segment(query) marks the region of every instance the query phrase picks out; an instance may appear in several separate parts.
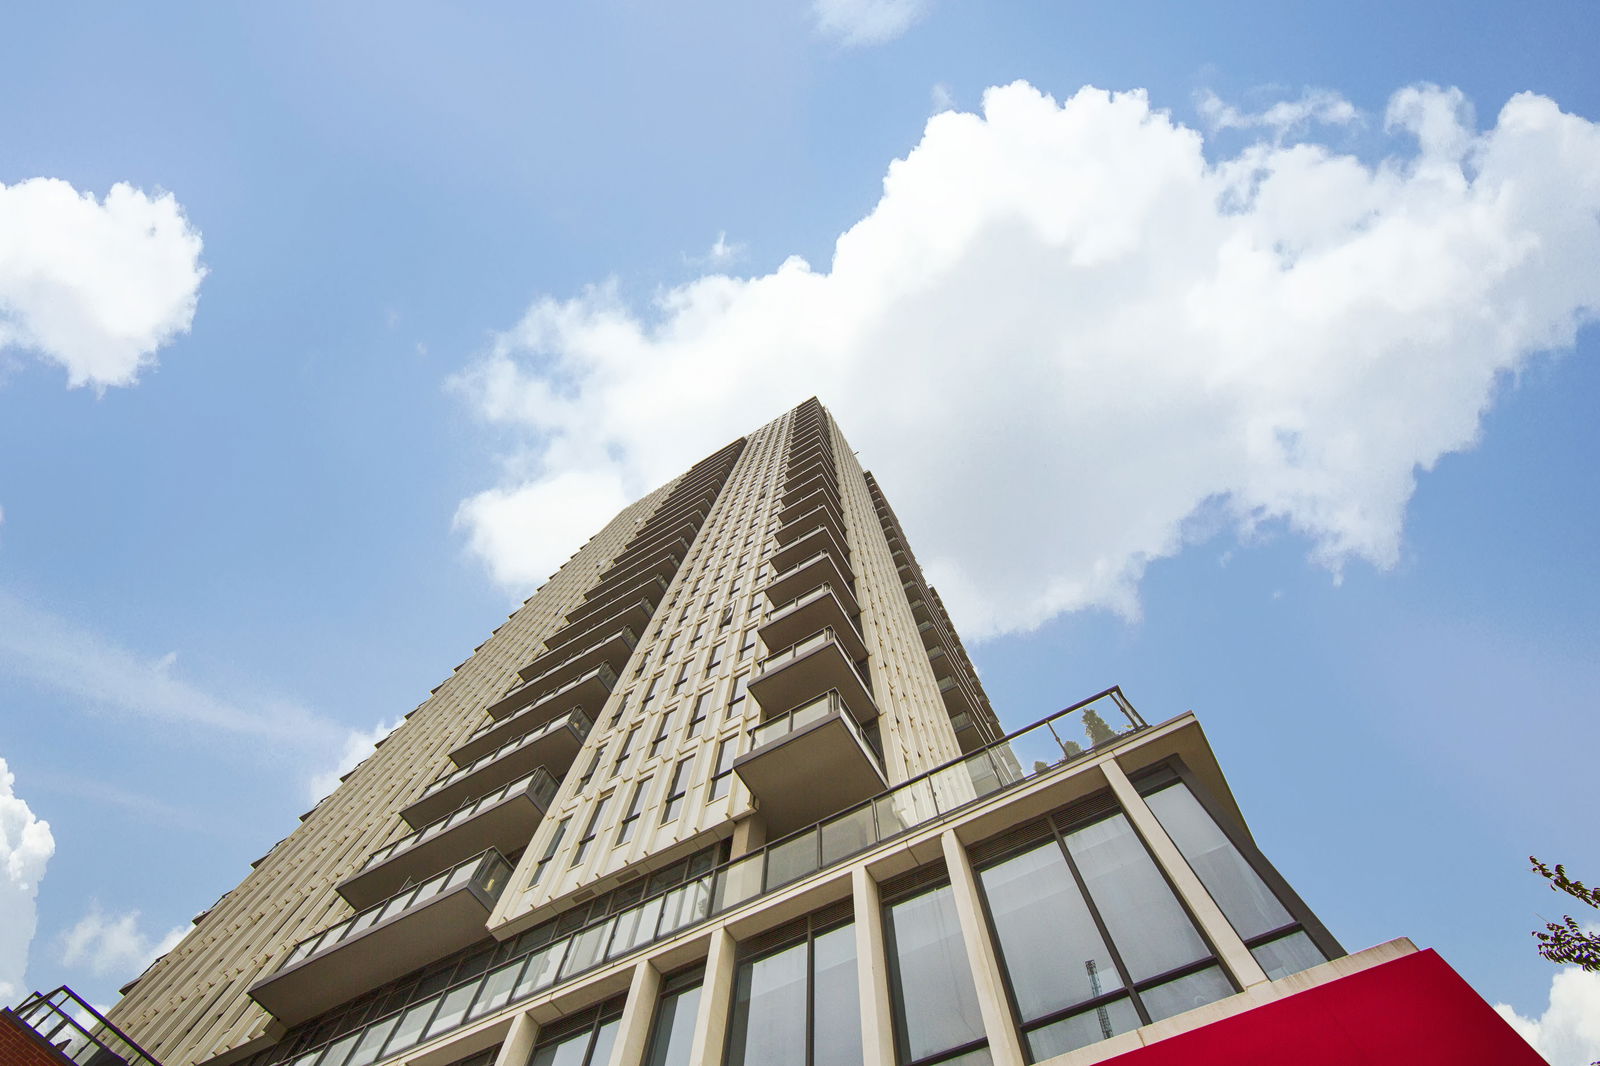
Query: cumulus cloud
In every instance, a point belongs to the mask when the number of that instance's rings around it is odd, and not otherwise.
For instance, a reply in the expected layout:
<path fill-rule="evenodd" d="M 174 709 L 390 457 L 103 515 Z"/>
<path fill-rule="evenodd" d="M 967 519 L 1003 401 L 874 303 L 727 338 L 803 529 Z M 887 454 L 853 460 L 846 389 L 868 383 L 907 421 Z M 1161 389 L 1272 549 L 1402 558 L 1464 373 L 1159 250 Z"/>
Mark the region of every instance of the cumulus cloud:
<path fill-rule="evenodd" d="M 120 182 L 101 201 L 59 179 L 36 178 L 0 188 L 0 347 L 30 350 L 66 369 L 70 386 L 127 386 L 155 361 L 155 351 L 190 328 L 205 270 L 199 262 L 202 240 L 171 193 L 151 195 Z"/>
<path fill-rule="evenodd" d="M 24 983 L 30 946 L 36 930 L 36 903 L 38 888 L 55 849 L 55 843 L 48 822 L 36 817 L 26 802 L 14 793 L 14 778 L 4 758 L 0 756 L 0 1005 L 14 1005 L 27 991 Z"/>
<path fill-rule="evenodd" d="M 1553 1066 L 1585 1066 L 1600 1059 L 1600 973 L 1586 972 L 1575 967 L 1564 967 L 1552 979 L 1548 1005 L 1538 1018 L 1523 1017 L 1507 1004 L 1495 1004 L 1495 1010 Z"/>
<path fill-rule="evenodd" d="M 341 779 L 371 754 L 378 742 L 384 739 L 402 723 L 404 719 L 398 719 L 391 723 L 380 723 L 368 731 L 351 730 L 346 738 L 337 763 L 329 769 L 315 775 L 308 781 L 307 792 L 309 801 L 314 804 L 319 802 L 334 791 Z"/>
<path fill-rule="evenodd" d="M 927 0 L 813 0 L 812 12 L 818 31 L 849 46 L 862 46 L 882 43 L 900 36 L 926 12 Z"/>
<path fill-rule="evenodd" d="M 1487 130 L 1476 130 L 1461 94 L 1424 85 L 1396 93 L 1385 117 L 1393 154 L 1377 162 L 1268 136 L 1223 159 L 1207 160 L 1203 136 L 1153 108 L 1143 92 L 1080 91 L 1062 103 L 1022 82 L 986 92 L 980 113 L 943 112 L 929 119 L 919 145 L 889 166 L 878 205 L 840 237 L 826 271 L 795 257 L 756 277 L 706 275 L 635 307 L 605 283 L 569 299 L 540 298 L 459 383 L 482 417 L 522 434 L 505 483 L 466 503 L 456 517 L 497 579 L 526 592 L 624 499 L 631 499 L 742 432 L 812 394 L 819 395 L 879 477 L 959 623 L 975 636 L 1032 627 L 1061 612 L 1098 606 L 1136 615 L 1138 582 L 1151 561 L 1178 552 L 1197 525 L 1247 532 L 1269 522 L 1306 537 L 1316 561 L 1335 570 L 1352 560 L 1392 567 L 1418 472 L 1474 443 L 1497 386 L 1539 352 L 1568 347 L 1600 304 L 1600 128 L 1533 93 L 1513 96 Z"/>
<path fill-rule="evenodd" d="M 140 929 L 140 911 L 132 910 L 116 915 L 106 915 L 97 901 L 92 902 L 88 913 L 63 935 L 61 952 L 63 965 L 83 966 L 96 977 L 112 976 L 125 980 L 141 974 L 150 964 L 176 946 L 190 929 L 187 924 L 174 927 L 158 938 Z"/>
<path fill-rule="evenodd" d="M 1304 129 L 1312 124 L 1333 125 L 1349 125 L 1361 119 L 1358 110 L 1340 94 L 1328 90 L 1306 89 L 1298 99 L 1276 101 L 1260 112 L 1247 112 L 1225 102 L 1212 91 L 1201 92 L 1197 99 L 1197 108 L 1213 130 L 1264 128 L 1283 134 Z"/>

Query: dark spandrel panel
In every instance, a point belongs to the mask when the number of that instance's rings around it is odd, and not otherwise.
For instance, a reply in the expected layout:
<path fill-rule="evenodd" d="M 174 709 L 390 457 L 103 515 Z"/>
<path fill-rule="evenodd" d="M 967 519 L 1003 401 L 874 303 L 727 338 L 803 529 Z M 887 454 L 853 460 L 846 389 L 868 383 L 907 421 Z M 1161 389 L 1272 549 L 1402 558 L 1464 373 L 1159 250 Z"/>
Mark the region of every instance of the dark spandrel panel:
<path fill-rule="evenodd" d="M 1235 990 L 1219 967 L 1213 966 L 1141 992 L 1141 999 L 1153 1022 L 1158 1021 L 1234 994 Z"/>
<path fill-rule="evenodd" d="M 1209 956 L 1210 952 L 1124 815 L 1118 814 L 1075 830 L 1066 836 L 1067 845 L 1109 933 L 1135 983 Z"/>
<path fill-rule="evenodd" d="M 1054 838 L 1028 851 L 982 870 L 978 876 L 988 903 L 1003 960 L 1024 1023 L 1104 995 L 1123 987 L 1115 965 Z"/>
<path fill-rule="evenodd" d="M 1305 932 L 1298 931 L 1251 949 L 1252 953 L 1270 980 L 1278 980 L 1327 961 L 1325 956 Z"/>
<path fill-rule="evenodd" d="M 945 885 L 887 906 L 885 918 L 894 943 L 890 961 L 897 1033 L 903 1058 L 911 1062 L 985 1038 L 973 980 L 950 887 Z"/>
<path fill-rule="evenodd" d="M 1122 998 L 1038 1028 L 1025 1035 L 1030 1061 L 1038 1062 L 1138 1028 L 1142 1024 L 1130 999 Z"/>
<path fill-rule="evenodd" d="M 1247 940 L 1291 923 L 1291 917 L 1266 884 L 1213 820 L 1186 786 L 1180 782 L 1147 796 L 1146 801 L 1207 889 L 1241 937 Z"/>

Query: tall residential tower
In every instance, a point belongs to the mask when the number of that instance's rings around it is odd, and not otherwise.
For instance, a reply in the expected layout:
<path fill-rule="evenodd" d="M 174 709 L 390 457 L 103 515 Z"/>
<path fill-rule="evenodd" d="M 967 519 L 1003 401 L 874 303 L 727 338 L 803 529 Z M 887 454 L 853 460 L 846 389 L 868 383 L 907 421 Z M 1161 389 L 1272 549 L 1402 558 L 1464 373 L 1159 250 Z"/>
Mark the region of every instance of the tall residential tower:
<path fill-rule="evenodd" d="M 1522 1062 L 1514 1036 L 1435 957 L 1400 940 L 1350 957 L 1258 851 L 1194 715 L 1148 725 L 1115 687 L 1007 736 L 883 492 L 814 399 L 714 454 L 615 516 L 231 890 L 197 918 L 190 935 L 127 987 L 108 1019 L 73 1022 L 66 992 L 35 998 L 12 1015 L 81 1063 L 183 1066 L 495 1066 L 907 1066 L 1097 1062 L 1126 1052 L 1134 1063 L 1252 1061 L 1241 1048 L 1279 1048 L 1281 1061 L 1358 1063 L 1361 1041 L 1395 1041 L 1440 1010 L 1475 1048 L 1510 1047 L 1496 1062 Z M 1437 1005 L 1383 1014 L 1400 987 L 1434 989 Z M 1280 1043 L 1292 1031 L 1307 1035 L 1303 1050 Z"/>

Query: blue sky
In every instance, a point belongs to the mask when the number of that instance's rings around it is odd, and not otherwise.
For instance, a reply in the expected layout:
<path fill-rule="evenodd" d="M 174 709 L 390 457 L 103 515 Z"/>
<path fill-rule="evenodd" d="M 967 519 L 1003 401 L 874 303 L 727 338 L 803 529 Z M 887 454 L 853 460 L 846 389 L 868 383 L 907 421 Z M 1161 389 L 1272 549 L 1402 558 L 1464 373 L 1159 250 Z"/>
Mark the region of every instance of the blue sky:
<path fill-rule="evenodd" d="M 419 701 L 614 506 L 814 392 L 834 410 L 947 592 L 1003 720 L 1013 728 L 1115 682 L 1153 719 L 1199 711 L 1261 844 L 1350 949 L 1406 934 L 1441 951 L 1483 993 L 1569 1039 L 1527 931 L 1562 911 L 1525 867 L 1529 852 L 1600 877 L 1595 821 L 1584 809 L 1600 604 L 1596 329 L 1600 279 L 1593 152 L 1600 112 L 1593 4 L 1047 5 L 795 3 L 279 6 L 257 12 L 162 4 L 14 11 L 0 45 L 0 756 L 15 779 L 0 799 L 0 842 L 27 873 L 0 901 L 18 919 L 0 939 L 0 983 L 71 984 L 100 1003 L 296 823 L 318 781 Z M 690 395 L 655 383 L 726 374 L 734 386 Z M 1245 247 L 1268 265 L 1223 268 Z"/>

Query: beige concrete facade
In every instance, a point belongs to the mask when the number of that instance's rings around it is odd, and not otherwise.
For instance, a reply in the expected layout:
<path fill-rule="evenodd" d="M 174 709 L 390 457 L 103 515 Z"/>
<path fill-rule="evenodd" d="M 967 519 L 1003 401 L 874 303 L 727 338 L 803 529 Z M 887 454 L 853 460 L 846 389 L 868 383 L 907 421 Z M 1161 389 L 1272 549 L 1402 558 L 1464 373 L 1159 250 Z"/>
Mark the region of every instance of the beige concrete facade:
<path fill-rule="evenodd" d="M 910 1066 L 889 910 L 919 870 L 948 887 L 981 1022 L 976 1039 L 994 1064 L 1036 1061 L 994 916 L 988 912 L 982 873 L 1011 834 L 1062 834 L 1075 810 L 1123 818 L 1209 953 L 1197 963 L 1234 990 L 1206 1010 L 1279 988 L 1143 797 L 1158 774 L 1181 775 L 1240 848 L 1260 862 L 1199 724 L 1189 715 L 1149 728 L 1114 689 L 1007 739 L 936 592 L 927 585 L 887 499 L 822 406 L 809 400 L 625 509 L 558 571 L 174 948 L 136 981 L 109 1017 L 168 1065 L 445 1066 L 498 1047 L 496 1066 L 523 1066 L 549 1033 L 608 1018 L 609 1066 L 645 1066 L 659 1027 L 658 1003 L 693 972 L 700 984 L 683 1061 L 714 1066 L 735 1060 L 729 1029 L 739 977 L 764 941 L 821 913 L 852 924 L 860 1035 L 863 1064 Z M 481 928 L 436 933 L 453 947 L 414 978 L 374 973 L 371 991 L 285 1025 L 250 999 L 250 988 L 360 937 L 376 938 L 454 891 L 496 901 Z M 544 779 L 502 772 L 540 730 L 561 727 L 574 737 Z M 514 865 L 489 885 L 441 875 L 492 845 Z M 1084 1055 L 1173 1029 L 1171 1017 L 1051 1061 L 1090 1062 Z M 1271 882 L 1327 958 L 1342 954 L 1289 891 Z M 282 1001 L 318 1003 L 314 980 Z"/>

